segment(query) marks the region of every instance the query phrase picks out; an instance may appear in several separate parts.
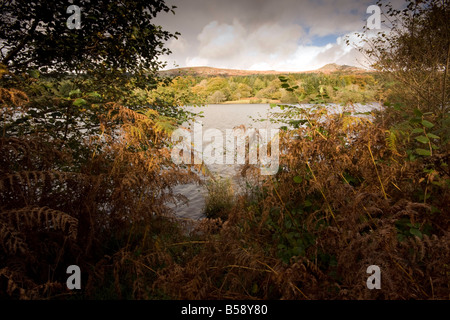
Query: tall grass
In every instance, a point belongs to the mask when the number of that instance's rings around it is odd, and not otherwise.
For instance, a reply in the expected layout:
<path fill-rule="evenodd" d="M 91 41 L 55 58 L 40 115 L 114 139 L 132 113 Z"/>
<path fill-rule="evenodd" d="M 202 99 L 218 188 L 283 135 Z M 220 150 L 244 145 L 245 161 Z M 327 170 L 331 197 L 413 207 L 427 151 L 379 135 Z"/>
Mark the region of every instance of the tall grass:
<path fill-rule="evenodd" d="M 235 200 L 235 196 L 232 183 L 230 178 L 223 178 L 219 177 L 219 178 L 213 180 L 209 180 L 206 184 L 207 196 L 206 194 L 204 213 L 208 218 L 226 218 L 228 211 L 234 206 Z"/>

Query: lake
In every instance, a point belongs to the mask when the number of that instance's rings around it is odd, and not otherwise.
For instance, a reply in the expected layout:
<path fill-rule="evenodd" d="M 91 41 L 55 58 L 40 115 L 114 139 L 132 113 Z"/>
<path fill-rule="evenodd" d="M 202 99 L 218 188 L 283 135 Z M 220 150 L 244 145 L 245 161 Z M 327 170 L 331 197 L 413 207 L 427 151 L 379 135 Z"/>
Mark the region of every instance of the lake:
<path fill-rule="evenodd" d="M 197 113 L 203 112 L 204 117 L 197 120 L 203 124 L 203 133 L 208 129 L 219 129 L 225 136 L 225 130 L 234 128 L 243 124 L 246 128 L 265 129 L 278 128 L 280 124 L 274 124 L 269 121 L 254 121 L 258 119 L 267 119 L 270 112 L 277 112 L 281 111 L 279 107 L 271 109 L 269 104 L 226 104 L 220 105 L 212 104 L 204 107 L 183 107 L 188 110 Z M 184 194 L 188 199 L 190 203 L 176 206 L 171 206 L 178 217 L 185 219 L 198 220 L 204 218 L 203 210 L 205 203 L 205 197 L 206 191 L 204 187 L 195 184 L 179 185 L 174 190 L 174 192 Z M 215 175 L 228 178 L 232 178 L 237 175 L 240 165 L 222 164 L 215 164 L 213 165 L 208 165 L 209 170 Z M 363 105 L 359 104 L 352 107 L 352 111 L 359 112 L 365 112 L 380 108 L 379 104 L 374 103 Z M 342 107 L 334 104 L 326 107 L 332 112 L 342 112 Z M 203 143 L 203 150 L 208 145 Z M 183 126 L 190 126 L 187 123 Z M 309 105 L 303 105 L 305 108 Z"/>

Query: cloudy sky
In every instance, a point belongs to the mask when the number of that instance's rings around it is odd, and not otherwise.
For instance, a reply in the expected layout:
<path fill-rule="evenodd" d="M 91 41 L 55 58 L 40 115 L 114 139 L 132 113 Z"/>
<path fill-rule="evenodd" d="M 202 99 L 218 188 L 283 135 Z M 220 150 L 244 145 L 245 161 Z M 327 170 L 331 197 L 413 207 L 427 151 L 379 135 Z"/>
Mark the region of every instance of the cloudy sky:
<path fill-rule="evenodd" d="M 351 40 L 356 41 L 355 32 L 360 32 L 371 14 L 366 13 L 368 6 L 375 4 L 377 0 L 166 0 L 166 4 L 178 6 L 174 14 L 164 12 L 158 16 L 155 22 L 167 30 L 181 33 L 177 41 L 173 39 L 167 44 L 173 53 L 164 59 L 168 62 L 166 69 L 177 67 L 204 66 L 235 69 L 258 70 L 300 71 L 317 69 L 328 63 L 348 64 L 361 67 L 365 65 L 364 60 L 358 51 L 346 45 L 344 37 L 349 36 Z"/>

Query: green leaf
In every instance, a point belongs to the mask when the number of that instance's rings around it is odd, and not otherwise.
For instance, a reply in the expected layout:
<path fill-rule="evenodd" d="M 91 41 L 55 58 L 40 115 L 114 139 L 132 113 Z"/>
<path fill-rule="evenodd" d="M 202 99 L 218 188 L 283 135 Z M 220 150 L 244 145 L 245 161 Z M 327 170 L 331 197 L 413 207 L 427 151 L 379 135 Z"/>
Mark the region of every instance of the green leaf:
<path fill-rule="evenodd" d="M 98 102 L 102 100 L 102 96 L 99 93 L 95 92 L 90 92 L 89 94 L 88 92 L 88 97 L 96 102 Z"/>
<path fill-rule="evenodd" d="M 430 138 L 436 139 L 440 139 L 440 137 L 436 135 L 429 133 L 426 135 Z"/>
<path fill-rule="evenodd" d="M 422 238 L 422 234 L 421 231 L 415 228 L 410 228 L 409 232 L 411 232 L 409 233 L 420 238 Z"/>
<path fill-rule="evenodd" d="M 30 77 L 35 78 L 35 79 L 39 78 L 40 74 L 41 73 L 37 70 L 33 69 L 34 70 L 31 70 L 28 72 Z"/>
<path fill-rule="evenodd" d="M 308 207 L 312 206 L 312 202 L 308 199 L 306 201 L 305 199 L 304 206 L 304 207 Z"/>
<path fill-rule="evenodd" d="M 422 117 L 423 113 L 418 109 L 414 109 L 414 114 L 418 117 Z"/>
<path fill-rule="evenodd" d="M 412 118 L 408 121 L 412 124 L 417 123 L 421 123 L 422 120 L 421 117 L 414 117 L 416 118 Z"/>
<path fill-rule="evenodd" d="M 87 105 L 87 101 L 81 98 L 76 99 L 73 103 L 73 105 L 78 107 L 81 106 Z"/>
<path fill-rule="evenodd" d="M 288 88 L 291 86 L 287 83 L 282 83 L 281 86 L 283 88 Z"/>
<path fill-rule="evenodd" d="M 80 89 L 75 89 L 77 90 L 71 90 L 69 93 L 69 97 L 72 98 L 77 98 L 81 96 L 81 92 Z"/>
<path fill-rule="evenodd" d="M 293 179 L 295 183 L 300 183 L 304 180 L 299 176 L 295 176 Z"/>
<path fill-rule="evenodd" d="M 393 105 L 393 108 L 398 111 L 404 110 L 403 109 L 403 105 L 399 103 L 397 103 Z"/>
<path fill-rule="evenodd" d="M 431 152 L 428 150 L 423 149 L 419 148 L 418 148 L 414 151 L 418 154 L 424 156 L 431 156 Z"/>
<path fill-rule="evenodd" d="M 430 122 L 426 120 L 422 120 L 422 125 L 428 128 L 431 128 L 435 125 Z"/>
<path fill-rule="evenodd" d="M 422 135 L 422 136 L 415 137 L 416 140 L 424 144 L 430 143 L 428 142 L 430 141 L 428 137 Z"/>
<path fill-rule="evenodd" d="M 412 130 L 413 135 L 415 133 L 423 133 L 423 129 L 421 128 L 416 128 Z"/>
<path fill-rule="evenodd" d="M 408 153 L 408 160 L 410 161 L 414 161 L 417 157 L 413 154 L 415 153 Z M 411 151 L 413 150 L 409 150 L 407 151 Z"/>

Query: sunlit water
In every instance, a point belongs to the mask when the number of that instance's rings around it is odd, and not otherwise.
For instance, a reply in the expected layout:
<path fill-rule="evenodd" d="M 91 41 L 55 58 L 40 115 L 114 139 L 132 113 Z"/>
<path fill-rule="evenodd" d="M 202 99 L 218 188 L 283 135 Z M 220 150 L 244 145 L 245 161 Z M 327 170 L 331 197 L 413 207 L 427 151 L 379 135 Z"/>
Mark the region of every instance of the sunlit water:
<path fill-rule="evenodd" d="M 212 128 L 219 129 L 225 137 L 225 130 L 230 129 L 242 125 L 246 128 L 265 129 L 277 128 L 281 125 L 265 121 L 256 121 L 254 120 L 268 119 L 270 116 L 270 112 L 278 112 L 281 110 L 277 107 L 271 109 L 269 104 L 233 104 L 217 105 L 213 104 L 203 107 L 184 107 L 188 110 L 197 113 L 203 112 L 203 118 L 198 118 L 197 121 L 202 123 L 203 127 L 203 133 L 208 129 Z M 188 198 L 188 204 L 180 204 L 172 207 L 177 217 L 192 220 L 198 220 L 204 218 L 203 210 L 205 206 L 205 199 L 206 191 L 205 187 L 194 184 L 178 185 L 173 191 L 182 194 Z M 215 164 L 208 166 L 209 171 L 215 176 L 232 179 L 238 175 L 239 171 L 240 165 Z M 351 111 L 358 112 L 366 112 L 381 107 L 377 104 L 368 104 L 366 105 L 355 105 Z M 338 105 L 331 105 L 327 107 L 331 112 L 340 112 L 343 108 Z M 203 148 L 207 145 L 204 141 Z M 189 123 L 184 125 L 188 127 Z"/>

